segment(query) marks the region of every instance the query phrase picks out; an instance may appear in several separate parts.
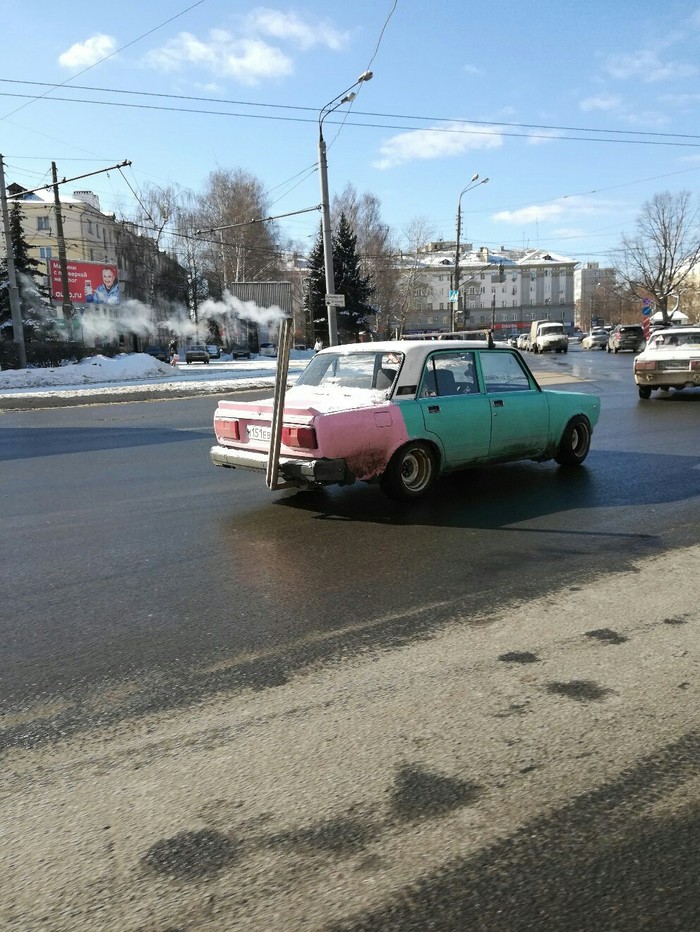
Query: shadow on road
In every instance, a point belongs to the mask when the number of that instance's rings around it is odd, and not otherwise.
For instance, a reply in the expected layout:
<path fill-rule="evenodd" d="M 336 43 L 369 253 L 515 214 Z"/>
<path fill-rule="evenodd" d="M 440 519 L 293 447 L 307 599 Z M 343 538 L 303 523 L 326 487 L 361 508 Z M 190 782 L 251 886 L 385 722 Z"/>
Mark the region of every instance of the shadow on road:
<path fill-rule="evenodd" d="M 484 930 L 490 932 L 608 930 L 623 932 L 697 929 L 700 910 L 700 807 L 689 786 L 686 801 L 668 804 L 674 792 L 693 779 L 700 764 L 700 735 L 692 732 L 655 753 L 641 759 L 615 779 L 585 793 L 561 809 L 531 821 L 507 837 L 472 856 L 451 863 L 394 894 L 389 903 L 375 912 L 329 927 L 329 932 L 407 932 L 411 930 Z M 666 804 L 664 815 L 648 811 L 658 803 Z"/>
<path fill-rule="evenodd" d="M 150 426 L 141 428 L 116 427 L 98 428 L 7 428 L 0 430 L 0 461 L 18 460 L 59 455 L 121 449 L 131 447 L 197 440 L 211 437 L 211 430 L 206 426 L 198 431 L 185 431 Z"/>
<path fill-rule="evenodd" d="M 317 520 L 347 520 L 395 525 L 521 530 L 526 533 L 537 533 L 533 528 L 516 528 L 518 524 L 549 515 L 582 510 L 650 506 L 692 498 L 687 471 L 697 466 L 697 458 L 650 454 L 642 456 L 623 453 L 598 452 L 591 456 L 584 467 L 569 470 L 546 464 L 522 463 L 454 473 L 439 480 L 425 498 L 413 503 L 402 504 L 389 501 L 377 486 L 360 483 L 351 487 L 293 494 L 278 500 L 277 504 L 287 508 L 312 512 Z M 565 529 L 546 528 L 546 533 L 602 537 L 645 538 L 653 536 L 643 531 L 626 533 L 609 523 L 605 529 L 598 527 L 586 528 L 580 518 L 574 518 Z"/>

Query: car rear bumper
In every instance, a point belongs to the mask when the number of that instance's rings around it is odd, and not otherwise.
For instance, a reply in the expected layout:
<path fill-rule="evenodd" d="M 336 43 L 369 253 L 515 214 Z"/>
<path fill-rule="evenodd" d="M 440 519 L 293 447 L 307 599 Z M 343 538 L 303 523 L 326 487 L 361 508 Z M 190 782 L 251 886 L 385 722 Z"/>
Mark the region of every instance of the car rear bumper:
<path fill-rule="evenodd" d="M 279 457 L 279 471 L 283 478 L 291 483 L 316 483 L 331 484 L 338 483 L 347 484 L 354 481 L 354 476 L 349 471 L 345 460 L 324 458 L 314 459 L 296 459 L 288 457 Z M 216 445 L 210 449 L 210 457 L 214 465 L 231 468 L 242 468 L 267 471 L 268 455 L 257 451 L 248 451 Z"/>
<path fill-rule="evenodd" d="M 678 370 L 645 371 L 643 370 L 634 374 L 635 381 L 638 386 L 647 387 L 654 389 L 664 386 L 673 387 L 700 387 L 700 371 Z"/>

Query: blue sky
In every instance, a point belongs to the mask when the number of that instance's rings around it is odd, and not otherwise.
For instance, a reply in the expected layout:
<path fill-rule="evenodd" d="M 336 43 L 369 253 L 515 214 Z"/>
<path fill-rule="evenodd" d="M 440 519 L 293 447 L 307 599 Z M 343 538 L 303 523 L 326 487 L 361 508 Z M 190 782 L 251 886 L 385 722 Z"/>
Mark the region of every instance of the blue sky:
<path fill-rule="evenodd" d="M 422 217 L 437 238 L 454 239 L 458 195 L 475 172 L 490 181 L 464 194 L 462 240 L 478 246 L 541 247 L 585 261 L 605 262 L 623 232 L 631 232 L 643 202 L 659 191 L 697 190 L 700 173 L 700 3 L 645 0 L 479 4 L 461 0 L 358 0 L 344 5 L 316 0 L 258 4 L 231 0 L 124 0 L 117 6 L 96 0 L 72 0 L 67 6 L 38 0 L 28 18 L 26 7 L 13 3 L 4 10 L 5 39 L 0 67 L 0 151 L 5 158 L 7 179 L 31 187 L 49 181 L 52 159 L 66 178 L 129 159 L 133 167 L 67 186 L 97 191 L 104 210 L 137 211 L 133 193 L 150 184 L 170 184 L 201 191 L 211 170 L 242 167 L 257 176 L 270 194 L 272 215 L 304 210 L 318 205 L 317 136 L 318 111 L 370 67 L 374 74 L 351 105 L 342 107 L 324 122 L 331 194 L 350 184 L 379 198 L 383 217 L 400 238 L 414 219 Z M 309 248 L 319 225 L 317 211 L 282 220 L 283 234 Z"/>

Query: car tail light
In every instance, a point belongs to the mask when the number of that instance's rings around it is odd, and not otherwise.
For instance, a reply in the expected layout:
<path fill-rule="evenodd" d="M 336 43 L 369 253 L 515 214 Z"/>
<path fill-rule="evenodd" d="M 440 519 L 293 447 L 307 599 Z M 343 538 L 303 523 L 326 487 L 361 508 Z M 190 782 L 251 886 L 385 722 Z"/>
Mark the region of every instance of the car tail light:
<path fill-rule="evenodd" d="M 285 446 L 309 449 L 316 449 L 317 445 L 316 433 L 314 427 L 302 426 L 284 426 L 282 430 L 282 442 Z"/>
<path fill-rule="evenodd" d="M 234 420 L 219 418 L 216 422 L 216 434 L 226 440 L 240 440 L 240 425 L 238 420 Z"/>
<path fill-rule="evenodd" d="M 690 360 L 689 367 L 691 371 L 700 371 L 700 358 L 694 358 Z"/>
<path fill-rule="evenodd" d="M 642 360 L 636 359 L 634 363 L 634 367 L 635 371 L 646 370 L 655 370 L 657 365 L 655 360 Z"/>

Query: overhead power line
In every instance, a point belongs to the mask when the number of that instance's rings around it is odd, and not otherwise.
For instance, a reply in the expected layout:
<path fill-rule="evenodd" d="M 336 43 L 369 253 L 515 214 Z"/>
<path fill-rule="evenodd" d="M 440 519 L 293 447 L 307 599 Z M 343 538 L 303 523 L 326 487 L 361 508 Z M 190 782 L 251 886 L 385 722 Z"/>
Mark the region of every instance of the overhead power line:
<path fill-rule="evenodd" d="M 696 140 L 700 144 L 700 135 L 593 127 L 496 121 L 414 114 L 399 114 L 354 110 L 353 117 L 367 117 L 379 120 L 410 120 L 418 123 L 449 124 L 448 126 L 422 126 L 348 120 L 349 125 L 408 131 L 419 129 L 436 132 L 479 134 L 479 130 L 455 128 L 454 123 L 468 127 L 479 126 L 499 131 L 499 135 L 541 138 L 532 133 L 509 133 L 503 129 L 541 130 L 545 132 L 593 134 L 600 136 L 631 137 L 611 140 L 592 137 L 547 136 L 543 137 L 552 140 L 602 141 L 631 142 L 638 144 L 684 144 L 675 140 Z M 297 117 L 256 113 L 244 113 L 225 110 L 140 104 L 89 98 L 53 96 L 47 99 L 52 101 L 138 109 L 274 120 L 289 122 L 317 122 L 317 108 L 307 106 L 274 104 L 232 99 L 168 94 L 99 87 L 74 85 L 69 89 L 138 97 L 256 108 L 263 110 L 308 113 L 308 117 Z M 30 86 L 46 86 L 45 82 L 34 82 L 0 78 L 0 83 Z M 0 96 L 38 98 L 34 95 L 0 91 Z"/>

